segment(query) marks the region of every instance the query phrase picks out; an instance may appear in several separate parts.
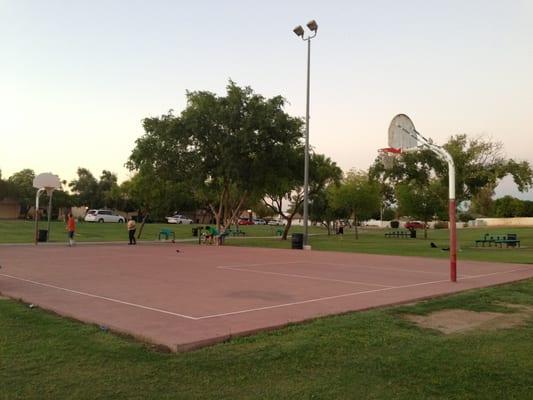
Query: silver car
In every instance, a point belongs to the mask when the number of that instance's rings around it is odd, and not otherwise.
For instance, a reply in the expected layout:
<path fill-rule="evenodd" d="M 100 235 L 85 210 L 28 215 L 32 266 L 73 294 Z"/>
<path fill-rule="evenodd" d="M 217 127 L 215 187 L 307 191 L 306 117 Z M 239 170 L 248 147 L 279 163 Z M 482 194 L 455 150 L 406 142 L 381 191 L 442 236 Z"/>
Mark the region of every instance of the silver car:
<path fill-rule="evenodd" d="M 192 220 L 182 215 L 177 214 L 170 217 L 166 217 L 168 223 L 173 224 L 192 224 L 193 222 Z"/>

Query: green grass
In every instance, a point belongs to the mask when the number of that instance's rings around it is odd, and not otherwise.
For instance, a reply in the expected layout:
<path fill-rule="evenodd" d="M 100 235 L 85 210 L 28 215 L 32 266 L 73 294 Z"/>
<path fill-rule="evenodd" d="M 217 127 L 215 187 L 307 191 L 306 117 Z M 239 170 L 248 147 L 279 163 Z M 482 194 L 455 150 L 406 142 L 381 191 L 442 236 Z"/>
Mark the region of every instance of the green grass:
<path fill-rule="evenodd" d="M 423 231 L 418 230 L 418 239 L 385 238 L 383 234 L 391 229 L 360 228 L 359 239 L 355 239 L 353 230 L 346 230 L 343 236 L 328 236 L 325 229 L 313 226 L 310 230 L 310 244 L 314 250 L 353 252 L 396 255 L 446 258 L 450 255 L 439 248 L 448 246 L 448 230 L 428 230 L 428 239 L 423 239 Z M 458 230 L 458 259 L 516 263 L 533 263 L 533 227 L 514 227 L 512 228 L 467 228 Z M 282 248 L 291 248 L 291 240 L 283 241 L 276 237 L 276 232 L 280 227 L 255 225 L 257 226 L 242 226 L 241 230 L 246 231 L 246 238 L 230 237 L 227 241 L 228 245 Z M 107 241 L 112 242 L 127 242 L 127 236 L 125 224 L 78 223 L 76 241 L 81 242 Z M 33 221 L 0 221 L 0 243 L 32 243 L 34 228 Z M 517 233 L 523 247 L 517 248 L 475 247 L 474 242 L 486 233 L 501 235 L 508 233 Z M 174 231 L 177 239 L 192 239 L 192 229 L 194 225 L 146 224 L 142 236 L 142 241 L 155 241 L 161 228 L 168 228 Z M 53 222 L 51 228 L 51 242 L 66 242 L 66 233 L 64 223 Z M 302 226 L 292 226 L 290 233 L 302 232 Z M 435 242 L 439 249 L 430 248 L 430 242 Z M 46 229 L 46 222 L 40 222 L 40 228 Z"/>
<path fill-rule="evenodd" d="M 400 317 L 405 312 L 422 314 L 441 309 L 459 307 L 479 311 L 502 311 L 501 303 L 533 304 L 533 279 L 519 283 L 469 292 L 408 306 L 369 311 L 324 318 L 272 332 L 239 339 L 186 354 L 160 353 L 131 340 L 101 331 L 95 326 L 82 324 L 9 300 L 0 300 L 0 399 L 324 399 L 526 399 L 532 397 L 533 377 L 533 320 L 528 320 L 525 326 L 495 331 L 477 331 L 467 334 L 444 335 L 432 330 L 418 328 Z"/>
<path fill-rule="evenodd" d="M 371 229 L 367 228 L 359 232 L 359 239 L 355 239 L 354 231 L 349 231 L 341 236 L 329 236 L 325 234 L 310 236 L 309 242 L 314 250 L 354 252 L 377 254 L 447 258 L 449 257 L 449 253 L 440 249 L 448 246 L 448 230 L 428 230 L 428 239 L 423 239 L 423 231 L 418 231 L 418 239 L 385 238 L 384 233 L 390 231 L 385 229 Z M 458 259 L 485 261 L 517 263 L 533 263 L 533 228 L 498 228 L 494 229 L 480 228 L 466 228 L 458 230 Z M 475 247 L 475 239 L 480 239 L 486 232 L 501 235 L 508 233 L 517 233 L 523 247 L 517 248 Z M 234 245 L 283 248 L 291 248 L 291 241 L 257 239 L 233 240 L 227 243 Z M 430 247 L 432 241 L 440 247 L 436 249 Z"/>

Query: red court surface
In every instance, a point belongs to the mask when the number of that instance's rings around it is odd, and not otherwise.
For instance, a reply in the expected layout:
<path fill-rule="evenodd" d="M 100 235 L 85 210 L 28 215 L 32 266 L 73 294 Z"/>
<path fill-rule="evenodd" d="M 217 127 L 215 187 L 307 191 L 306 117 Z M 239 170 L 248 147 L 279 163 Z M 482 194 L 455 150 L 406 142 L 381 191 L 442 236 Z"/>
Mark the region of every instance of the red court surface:
<path fill-rule="evenodd" d="M 177 351 L 193 349 L 225 340 L 235 336 L 248 334 L 322 316 L 400 303 L 533 277 L 533 266 L 529 265 L 458 261 L 458 283 L 449 282 L 448 260 L 329 252 L 169 244 L 165 245 L 80 245 L 71 248 L 62 246 L 0 246 L 0 291 L 3 295 L 18 299 L 78 320 L 95 323 Z"/>

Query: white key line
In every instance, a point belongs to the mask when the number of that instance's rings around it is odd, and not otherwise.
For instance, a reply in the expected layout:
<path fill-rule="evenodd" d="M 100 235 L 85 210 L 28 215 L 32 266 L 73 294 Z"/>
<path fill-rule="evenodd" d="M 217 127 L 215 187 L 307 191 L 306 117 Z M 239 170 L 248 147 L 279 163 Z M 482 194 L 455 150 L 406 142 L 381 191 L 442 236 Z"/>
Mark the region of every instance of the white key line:
<path fill-rule="evenodd" d="M 27 279 L 5 274 L 0 274 L 2 276 L 13 279 L 29 283 L 36 285 L 55 289 L 60 290 L 67 292 L 90 297 L 108 301 L 130 306 L 147 310 L 152 311 L 188 319 L 192 320 L 196 320 L 200 318 L 198 318 L 165 310 L 124 301 L 104 296 L 97 295 L 85 292 L 70 289 L 58 286 L 35 281 Z"/>
<path fill-rule="evenodd" d="M 291 277 L 307 279 L 342 283 L 353 284 L 359 284 L 369 286 L 373 286 L 389 288 L 393 286 L 358 281 L 346 280 L 318 277 L 296 274 L 291 274 L 281 273 L 266 271 L 262 271 L 250 269 L 244 269 L 236 267 L 229 267 L 219 266 L 218 269 L 231 270 L 241 272 L 249 272 L 269 275 L 273 275 Z"/>

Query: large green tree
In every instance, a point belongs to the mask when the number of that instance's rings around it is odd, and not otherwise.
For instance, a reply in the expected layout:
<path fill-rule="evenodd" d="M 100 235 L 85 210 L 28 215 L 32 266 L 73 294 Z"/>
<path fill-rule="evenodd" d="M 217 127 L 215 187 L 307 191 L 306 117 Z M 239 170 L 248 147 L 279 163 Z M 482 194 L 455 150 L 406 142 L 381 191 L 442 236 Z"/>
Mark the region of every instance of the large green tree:
<path fill-rule="evenodd" d="M 24 169 L 20 171 L 15 173 L 7 179 L 11 186 L 11 190 L 14 191 L 14 197 L 20 202 L 21 206 L 22 213 L 27 215 L 30 209 L 35 203 L 36 190 L 33 186 L 33 180 L 35 177 L 35 172 L 31 169 Z"/>
<path fill-rule="evenodd" d="M 480 210 L 486 210 L 489 206 L 486 200 L 494 194 L 494 190 L 502 178 L 511 175 L 519 191 L 526 191 L 533 186 L 533 172 L 528 162 L 505 158 L 503 151 L 503 144 L 483 137 L 471 138 L 464 134 L 460 134 L 451 137 L 443 147 L 452 155 L 456 170 L 456 197 L 458 204 L 465 200 L 473 200 L 474 204 L 478 204 Z M 431 151 L 426 149 L 416 152 L 403 153 L 393 164 L 392 168 L 386 169 L 378 157 L 371 169 L 372 176 L 381 178 L 394 186 L 399 183 L 409 183 L 413 182 L 419 185 L 428 185 L 431 180 L 438 179 L 444 187 L 448 187 L 448 164 Z"/>
<path fill-rule="evenodd" d="M 290 116 L 284 111 L 285 101 L 281 96 L 266 99 L 248 87 L 240 87 L 230 80 L 225 96 L 219 96 L 208 91 L 187 92 L 187 107 L 177 117 L 171 112 L 160 117 L 144 119 L 145 135 L 138 139 L 127 164 L 130 169 L 142 173 L 150 171 L 166 181 L 181 182 L 191 188 L 195 198 L 213 213 L 218 226 L 235 222 L 243 208 L 258 201 L 278 180 L 283 178 L 294 148 L 300 145 L 302 134 L 302 120 Z"/>
<path fill-rule="evenodd" d="M 294 217 L 298 213 L 303 213 L 304 190 L 303 186 L 304 154 L 303 149 L 300 145 L 296 151 L 293 150 L 289 153 L 290 157 L 288 164 L 289 168 L 285 167 L 285 173 L 277 179 L 263 198 L 263 202 L 277 214 L 281 216 L 286 222 L 282 238 L 282 240 L 286 240 Z M 342 171 L 333 160 L 321 154 L 311 153 L 309 161 L 309 186 L 308 197 L 311 202 L 321 194 L 329 185 L 336 184 L 342 179 Z"/>
<path fill-rule="evenodd" d="M 358 231 L 357 226 L 359 221 L 370 218 L 373 213 L 380 209 L 381 203 L 381 196 L 380 187 L 378 183 L 371 179 L 366 171 L 350 171 L 346 176 L 338 188 L 333 189 L 332 198 L 332 206 L 338 209 L 344 208 L 348 215 L 354 218 L 355 235 L 358 239 Z"/>
<path fill-rule="evenodd" d="M 422 220 L 425 226 L 424 231 L 424 238 L 427 239 L 427 223 L 436 215 L 441 216 L 446 215 L 447 205 L 446 197 L 447 190 L 442 185 L 440 181 L 433 179 L 426 185 L 419 185 L 414 181 L 399 184 L 396 189 L 396 196 L 398 200 L 398 205 L 399 211 L 402 215 L 406 215 L 412 218 Z"/>

